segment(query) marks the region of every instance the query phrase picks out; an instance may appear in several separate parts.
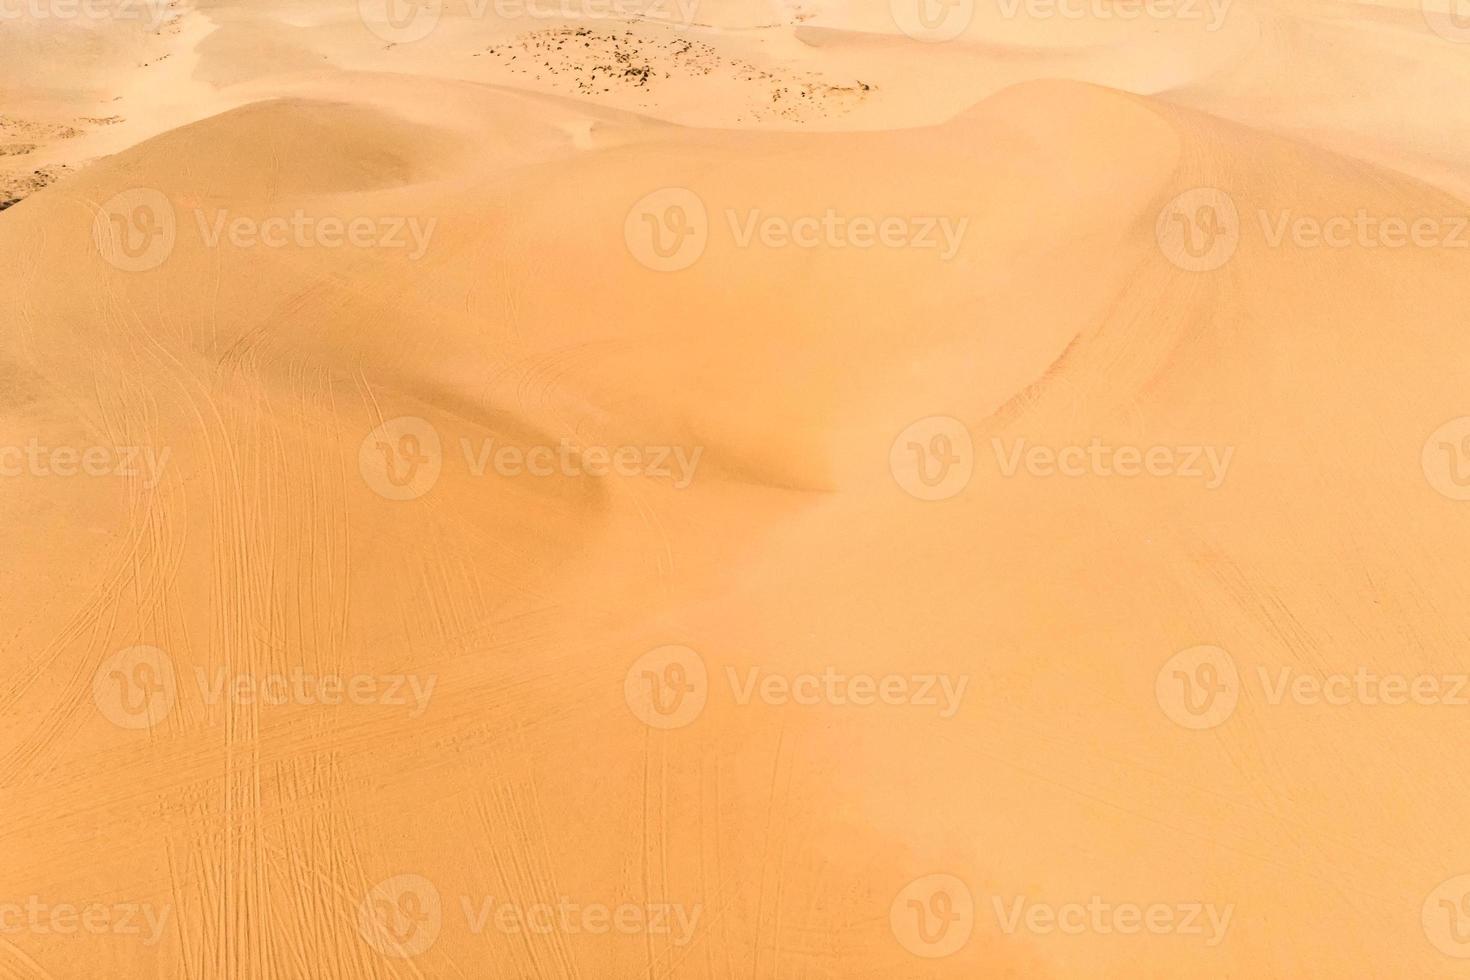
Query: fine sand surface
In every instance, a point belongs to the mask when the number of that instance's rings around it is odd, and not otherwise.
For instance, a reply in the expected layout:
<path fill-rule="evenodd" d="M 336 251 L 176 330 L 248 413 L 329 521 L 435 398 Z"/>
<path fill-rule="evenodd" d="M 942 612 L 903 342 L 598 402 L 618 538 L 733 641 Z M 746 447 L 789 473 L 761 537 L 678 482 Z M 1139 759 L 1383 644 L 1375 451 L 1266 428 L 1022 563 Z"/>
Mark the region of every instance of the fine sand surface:
<path fill-rule="evenodd" d="M 1302 0 L 1129 4 L 1043 4 L 717 0 L 524 3 L 382 0 L 98 1 L 87 16 L 57 0 L 24 0 L 0 24 L 0 530 L 0 979 L 493 978 L 1470 977 L 1470 777 L 1461 762 L 1470 726 L 1470 147 L 1470 23 L 1438 4 Z"/>

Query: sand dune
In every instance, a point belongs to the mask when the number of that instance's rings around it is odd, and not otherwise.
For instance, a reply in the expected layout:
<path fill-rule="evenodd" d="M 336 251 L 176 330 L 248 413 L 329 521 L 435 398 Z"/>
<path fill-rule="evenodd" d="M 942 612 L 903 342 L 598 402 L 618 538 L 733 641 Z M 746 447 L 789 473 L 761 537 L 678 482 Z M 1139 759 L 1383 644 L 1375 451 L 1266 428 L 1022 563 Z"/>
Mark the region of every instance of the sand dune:
<path fill-rule="evenodd" d="M 1467 793 L 1454 762 L 1465 684 L 1465 364 L 1470 233 L 1454 91 L 1466 51 L 1418 7 L 1319 2 L 1199 4 L 1129 20 L 1113 5 L 1042 17 L 1034 5 L 978 5 L 963 26 L 882 4 L 704 2 L 693 8 L 557 6 L 554 17 L 468 2 L 407 8 L 299 1 L 138 8 L 139 16 L 0 19 L 0 325 L 0 484 L 11 560 L 0 598 L 8 682 L 0 688 L 0 976 L 17 978 L 1455 976 L 1470 948 L 1461 924 L 1470 855 L 1451 826 Z"/>

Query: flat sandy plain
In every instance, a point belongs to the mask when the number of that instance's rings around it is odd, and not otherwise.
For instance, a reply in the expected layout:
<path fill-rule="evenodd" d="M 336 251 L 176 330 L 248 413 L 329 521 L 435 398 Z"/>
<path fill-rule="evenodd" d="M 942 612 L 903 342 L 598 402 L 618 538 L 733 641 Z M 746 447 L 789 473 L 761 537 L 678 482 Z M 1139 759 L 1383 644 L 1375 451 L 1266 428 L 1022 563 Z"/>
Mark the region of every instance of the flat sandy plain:
<path fill-rule="evenodd" d="M 494 978 L 1470 977 L 1470 603 L 1470 11 L 1441 0 L 772 0 L 0 0 L 0 835 L 0 978 L 7 980 Z"/>

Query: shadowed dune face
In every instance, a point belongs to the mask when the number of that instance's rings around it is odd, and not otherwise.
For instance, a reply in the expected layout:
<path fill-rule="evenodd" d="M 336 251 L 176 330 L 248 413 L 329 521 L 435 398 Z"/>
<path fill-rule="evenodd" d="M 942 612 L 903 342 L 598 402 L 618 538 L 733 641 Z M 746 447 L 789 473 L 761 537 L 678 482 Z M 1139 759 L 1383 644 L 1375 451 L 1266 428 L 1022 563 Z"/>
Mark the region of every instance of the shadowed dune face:
<path fill-rule="evenodd" d="M 423 39 L 394 41 L 351 3 L 180 8 L 175 34 L 69 23 L 26 27 L 25 58 L 76 57 L 85 68 L 50 95 L 28 78 L 0 125 L 29 127 L 38 159 L 77 170 L 0 214 L 0 511 L 11 556 L 0 589 L 0 976 L 61 978 L 1439 976 L 1455 970 L 1470 857 L 1452 825 L 1466 796 L 1458 766 L 1470 432 L 1464 393 L 1467 213 L 1453 118 L 1416 95 L 1463 70 L 1416 9 L 1318 3 L 1225 5 L 1218 20 L 1036 17 L 1034 5 L 983 8 L 948 42 L 914 40 L 896 6 L 704 4 L 695 30 L 641 18 L 537 17 L 447 4 Z M 536 64 L 623 72 L 606 93 L 535 76 Z M 164 46 L 176 83 L 120 66 Z M 128 118 L 104 125 L 94 95 Z M 1300 82 L 1276 63 L 1303 54 Z"/>

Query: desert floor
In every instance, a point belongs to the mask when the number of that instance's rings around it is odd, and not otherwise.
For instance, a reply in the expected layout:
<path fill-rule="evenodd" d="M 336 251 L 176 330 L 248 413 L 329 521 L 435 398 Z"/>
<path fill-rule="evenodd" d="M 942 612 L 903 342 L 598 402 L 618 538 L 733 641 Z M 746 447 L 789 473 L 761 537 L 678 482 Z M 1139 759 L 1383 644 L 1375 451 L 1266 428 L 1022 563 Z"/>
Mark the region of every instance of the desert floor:
<path fill-rule="evenodd" d="M 0 0 L 0 659 L 0 980 L 654 978 L 1470 977 L 1470 787 L 1470 147 L 1470 13 L 1441 0 L 254 0 Z"/>

